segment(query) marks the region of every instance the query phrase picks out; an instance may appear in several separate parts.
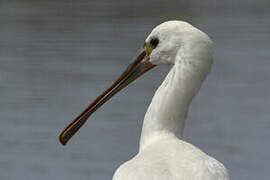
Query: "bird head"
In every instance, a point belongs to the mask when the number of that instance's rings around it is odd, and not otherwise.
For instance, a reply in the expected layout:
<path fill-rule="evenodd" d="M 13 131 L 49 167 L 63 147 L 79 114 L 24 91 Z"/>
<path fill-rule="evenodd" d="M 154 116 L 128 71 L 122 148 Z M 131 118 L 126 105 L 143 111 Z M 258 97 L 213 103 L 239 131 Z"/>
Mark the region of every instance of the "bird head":
<path fill-rule="evenodd" d="M 169 21 L 159 25 L 153 29 L 149 36 L 146 39 L 143 47 L 133 61 L 121 75 L 99 96 L 72 122 L 63 130 L 59 137 L 60 142 L 65 145 L 70 138 L 79 130 L 93 112 L 94 112 L 114 95 L 118 92 L 143 74 L 159 64 L 167 64 L 174 65 L 183 61 L 183 65 L 189 66 L 195 70 L 200 72 L 200 76 L 204 78 L 210 69 L 212 62 L 212 44 L 208 36 L 188 23 L 181 21 Z M 199 73 L 193 73 L 197 75 Z"/>

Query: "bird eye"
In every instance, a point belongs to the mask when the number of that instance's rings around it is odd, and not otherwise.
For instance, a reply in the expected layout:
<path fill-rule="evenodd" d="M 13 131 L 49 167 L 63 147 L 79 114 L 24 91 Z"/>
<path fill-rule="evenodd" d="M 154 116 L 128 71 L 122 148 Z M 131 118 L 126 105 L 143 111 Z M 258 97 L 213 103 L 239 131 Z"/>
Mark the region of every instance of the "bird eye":
<path fill-rule="evenodd" d="M 153 49 L 156 48 L 159 42 L 159 39 L 157 38 L 153 38 L 150 40 L 150 44 Z"/>

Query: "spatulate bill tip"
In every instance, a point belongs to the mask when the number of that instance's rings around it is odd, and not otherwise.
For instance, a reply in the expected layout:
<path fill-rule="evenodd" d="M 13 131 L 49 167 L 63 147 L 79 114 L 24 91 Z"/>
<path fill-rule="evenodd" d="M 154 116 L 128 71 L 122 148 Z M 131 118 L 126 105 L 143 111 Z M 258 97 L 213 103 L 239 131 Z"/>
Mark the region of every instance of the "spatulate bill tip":
<path fill-rule="evenodd" d="M 59 137 L 59 141 L 64 147 L 67 143 L 66 139 L 65 141 L 64 139 L 61 134 Z"/>

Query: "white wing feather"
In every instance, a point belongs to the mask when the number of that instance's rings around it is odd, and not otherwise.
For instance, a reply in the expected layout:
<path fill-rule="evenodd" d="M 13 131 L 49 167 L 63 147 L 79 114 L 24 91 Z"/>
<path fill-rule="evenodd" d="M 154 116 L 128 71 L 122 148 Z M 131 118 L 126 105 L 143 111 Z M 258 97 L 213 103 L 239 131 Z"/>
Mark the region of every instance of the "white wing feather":
<path fill-rule="evenodd" d="M 169 140 L 157 143 L 156 143 L 149 146 L 133 158 L 122 165 L 117 170 L 114 175 L 113 180 L 229 180 L 229 176 L 227 171 L 225 167 L 219 162 L 215 159 L 209 156 L 200 150 L 196 147 L 190 144 L 183 141 L 175 140 Z"/>

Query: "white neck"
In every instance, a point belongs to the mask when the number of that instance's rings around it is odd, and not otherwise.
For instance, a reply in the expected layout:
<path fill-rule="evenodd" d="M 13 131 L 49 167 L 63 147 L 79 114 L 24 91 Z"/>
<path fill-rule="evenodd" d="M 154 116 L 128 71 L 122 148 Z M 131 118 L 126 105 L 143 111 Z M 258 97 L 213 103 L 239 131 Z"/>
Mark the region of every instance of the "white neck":
<path fill-rule="evenodd" d="M 184 122 L 186 117 L 189 105 L 193 97 L 201 86 L 202 81 L 196 74 L 193 68 L 188 62 L 182 61 L 177 61 L 171 68 L 168 74 L 163 82 L 156 92 L 148 109 L 145 116 L 141 135 L 140 144 L 140 152 L 147 146 L 152 143 L 159 140 L 172 137 L 177 138 L 181 138 L 183 133 L 184 126 Z"/>

